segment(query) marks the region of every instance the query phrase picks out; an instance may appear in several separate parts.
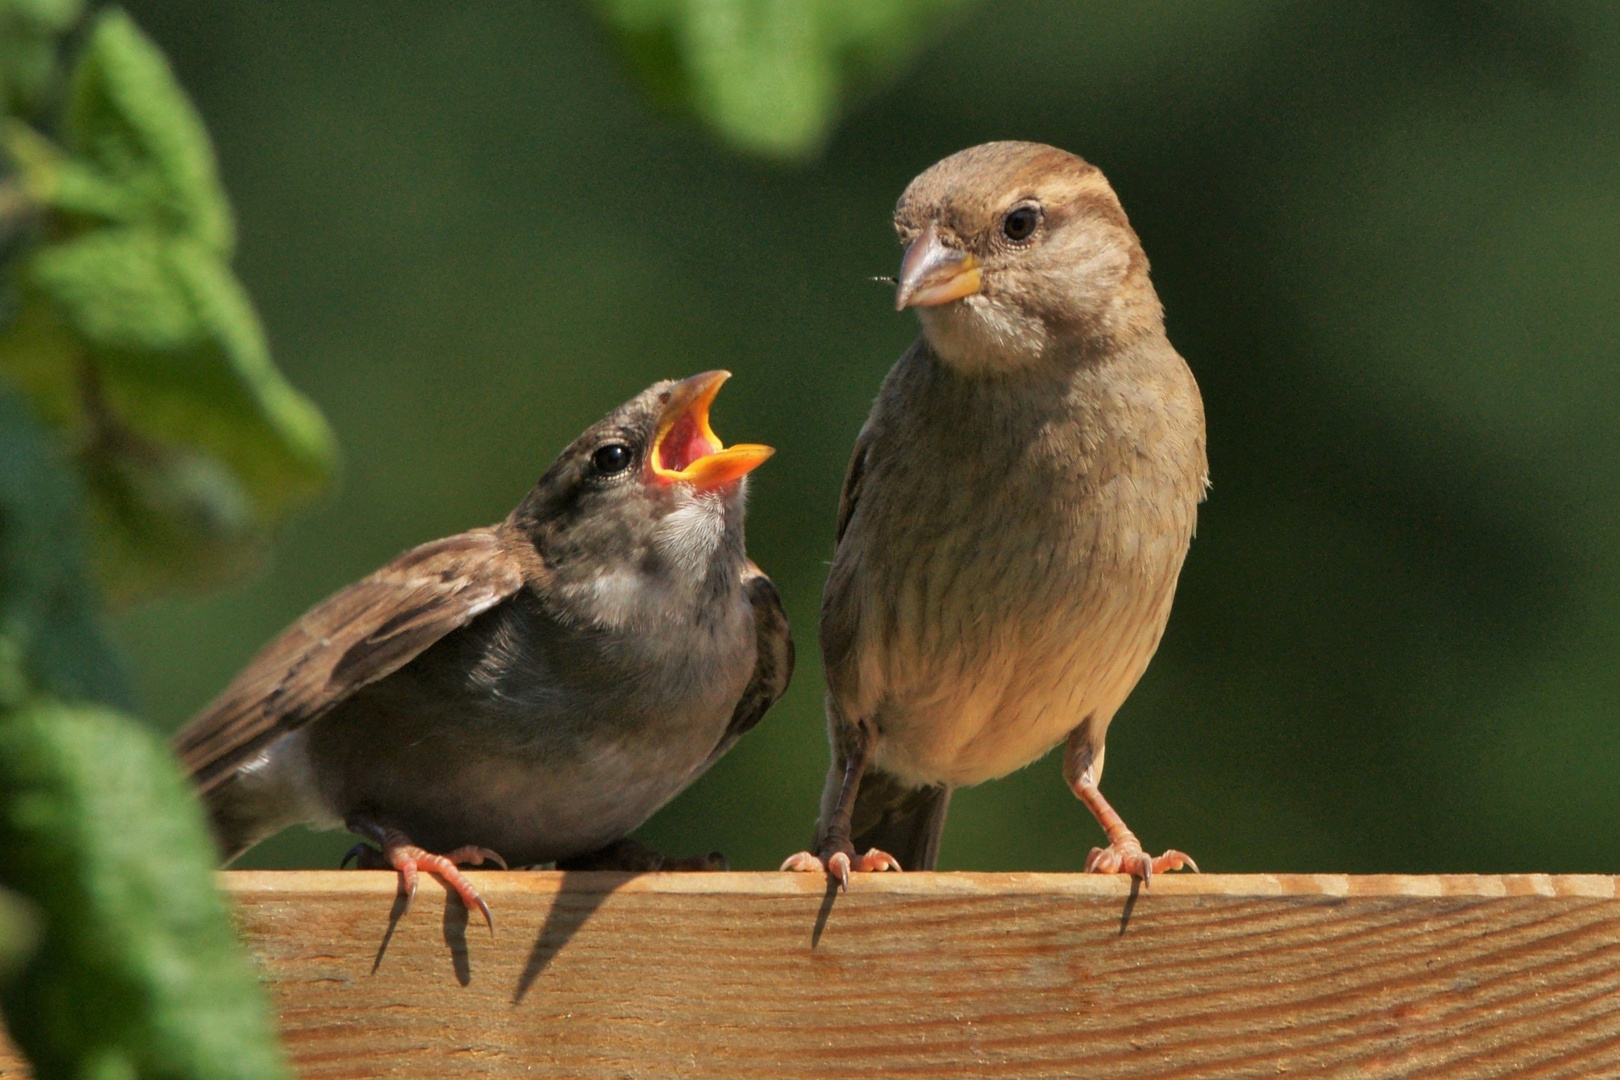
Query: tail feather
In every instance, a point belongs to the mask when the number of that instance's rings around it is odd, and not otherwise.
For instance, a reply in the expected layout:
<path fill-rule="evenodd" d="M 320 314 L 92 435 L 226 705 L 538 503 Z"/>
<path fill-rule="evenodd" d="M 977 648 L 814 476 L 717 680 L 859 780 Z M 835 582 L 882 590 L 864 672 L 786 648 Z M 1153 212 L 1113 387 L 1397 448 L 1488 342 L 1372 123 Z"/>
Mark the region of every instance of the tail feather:
<path fill-rule="evenodd" d="M 910 787 L 885 773 L 872 770 L 863 778 L 853 817 L 853 845 L 859 853 L 874 847 L 893 855 L 907 871 L 931 870 L 935 868 L 952 789 L 947 786 Z"/>
<path fill-rule="evenodd" d="M 227 865 L 250 848 L 289 824 L 278 820 L 261 798 L 255 798 L 238 779 L 234 777 L 200 794 L 221 858 L 221 865 Z"/>

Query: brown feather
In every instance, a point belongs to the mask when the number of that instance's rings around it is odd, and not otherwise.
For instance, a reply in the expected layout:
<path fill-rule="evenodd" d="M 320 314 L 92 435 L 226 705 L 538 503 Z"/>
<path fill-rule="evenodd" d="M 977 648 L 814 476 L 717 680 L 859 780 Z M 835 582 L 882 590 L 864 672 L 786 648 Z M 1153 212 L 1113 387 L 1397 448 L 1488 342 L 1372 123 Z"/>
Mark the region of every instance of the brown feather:
<path fill-rule="evenodd" d="M 392 674 L 441 638 L 515 594 L 524 584 L 524 566 L 537 558 L 521 537 L 498 526 L 474 530 L 416 547 L 319 604 L 262 651 L 234 681 L 175 737 L 174 750 L 202 792 L 211 790 L 268 744 L 318 717 L 363 687 Z"/>

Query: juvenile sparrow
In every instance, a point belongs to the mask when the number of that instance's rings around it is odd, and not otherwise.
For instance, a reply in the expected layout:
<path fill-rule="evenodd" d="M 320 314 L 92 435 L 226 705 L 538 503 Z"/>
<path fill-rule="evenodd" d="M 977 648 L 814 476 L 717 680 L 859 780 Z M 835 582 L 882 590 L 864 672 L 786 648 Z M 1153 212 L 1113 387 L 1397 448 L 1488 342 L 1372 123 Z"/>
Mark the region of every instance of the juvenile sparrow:
<path fill-rule="evenodd" d="M 517 865 L 556 861 L 646 869 L 666 865 L 623 838 L 711 766 L 785 691 L 793 665 L 793 645 L 777 592 L 744 552 L 745 476 L 774 452 L 759 444 L 724 447 L 709 425 L 709 408 L 728 372 L 710 372 L 678 382 L 660 382 L 610 413 L 567 448 L 504 522 L 419 546 L 318 605 L 273 642 L 175 738 L 175 749 L 199 788 L 227 860 L 294 822 L 347 828 L 377 845 L 361 863 L 397 868 L 402 894 L 413 895 L 419 869 L 437 873 L 489 920 L 489 909 L 454 864 L 489 860 Z"/>
<path fill-rule="evenodd" d="M 783 869 L 828 871 L 847 887 L 849 870 L 932 869 L 952 788 L 1004 776 L 1067 740 L 1063 774 L 1106 832 L 1107 845 L 1091 851 L 1087 870 L 1140 876 L 1196 865 L 1177 851 L 1150 858 L 1098 790 L 1109 723 L 1144 671 L 1161 638 L 1207 480 L 1203 407 L 1192 373 L 1168 341 L 1145 254 L 1102 172 L 1070 153 L 1035 143 L 996 142 L 961 151 L 917 176 L 898 202 L 894 222 L 904 249 L 895 307 L 917 309 L 923 333 L 891 371 L 857 441 L 841 497 L 835 553 L 820 618 L 832 758 L 813 850 L 789 857 Z"/>

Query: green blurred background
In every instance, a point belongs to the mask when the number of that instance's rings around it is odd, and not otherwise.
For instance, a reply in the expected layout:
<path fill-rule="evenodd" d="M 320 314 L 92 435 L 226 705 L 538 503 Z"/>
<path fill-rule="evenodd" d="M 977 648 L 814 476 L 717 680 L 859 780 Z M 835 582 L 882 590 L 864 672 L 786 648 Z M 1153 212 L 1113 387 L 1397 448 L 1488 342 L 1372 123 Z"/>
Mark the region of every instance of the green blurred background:
<path fill-rule="evenodd" d="M 896 269 L 889 211 L 909 177 L 947 153 L 990 138 L 1033 138 L 1073 150 L 1106 170 L 1152 258 L 1173 341 L 1190 361 L 1207 399 L 1213 484 L 1161 653 L 1111 730 L 1107 791 L 1150 848 L 1181 847 L 1212 871 L 1617 871 L 1620 863 L 1620 257 L 1620 7 L 1602 3 L 980 3 L 947 18 L 912 66 L 853 103 L 819 158 L 782 166 L 730 152 L 693 123 L 649 106 L 602 33 L 577 9 L 556 3 L 232 3 L 146 0 L 129 8 L 166 52 L 213 135 L 241 229 L 237 267 L 264 318 L 279 366 L 327 413 L 346 451 L 341 486 L 287 530 L 266 573 L 227 592 L 151 603 L 119 617 L 118 630 L 150 715 L 176 728 L 281 627 L 325 595 L 416 543 L 501 518 L 572 435 L 651 381 L 722 366 L 736 373 L 715 411 L 721 435 L 780 448 L 752 487 L 749 551 L 781 586 L 801 647 L 794 688 L 761 727 L 639 835 L 674 852 L 725 850 L 738 868 L 769 868 L 807 840 L 827 759 L 814 624 L 846 454 L 881 378 L 917 330 L 869 277 Z M 942 856 L 948 869 L 1077 869 L 1100 835 L 1049 760 L 956 798 Z M 292 831 L 254 851 L 241 866 L 332 866 L 352 839 Z"/>

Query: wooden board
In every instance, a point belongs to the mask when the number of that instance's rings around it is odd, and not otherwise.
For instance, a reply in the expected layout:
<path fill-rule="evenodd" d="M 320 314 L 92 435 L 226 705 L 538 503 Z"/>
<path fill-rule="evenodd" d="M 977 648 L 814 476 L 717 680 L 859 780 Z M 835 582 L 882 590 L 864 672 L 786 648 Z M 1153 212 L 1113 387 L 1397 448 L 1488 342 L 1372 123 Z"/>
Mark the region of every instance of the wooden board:
<path fill-rule="evenodd" d="M 627 875 L 537 872 L 472 874 L 497 915 L 497 940 L 431 880 L 401 919 L 391 875 L 374 872 L 234 872 L 223 875 L 240 908 L 240 924 L 279 1005 L 288 1047 L 302 1077 L 758 1077 L 762 1078 L 909 1077 L 1583 1077 L 1620 1076 L 1620 906 L 1613 877 L 1164 876 L 1139 895 L 1121 878 L 1033 874 L 858 875 L 850 893 L 834 897 L 811 876 L 766 873 Z M 23 1075 L 14 1057 L 0 1051 L 0 1075 Z"/>

